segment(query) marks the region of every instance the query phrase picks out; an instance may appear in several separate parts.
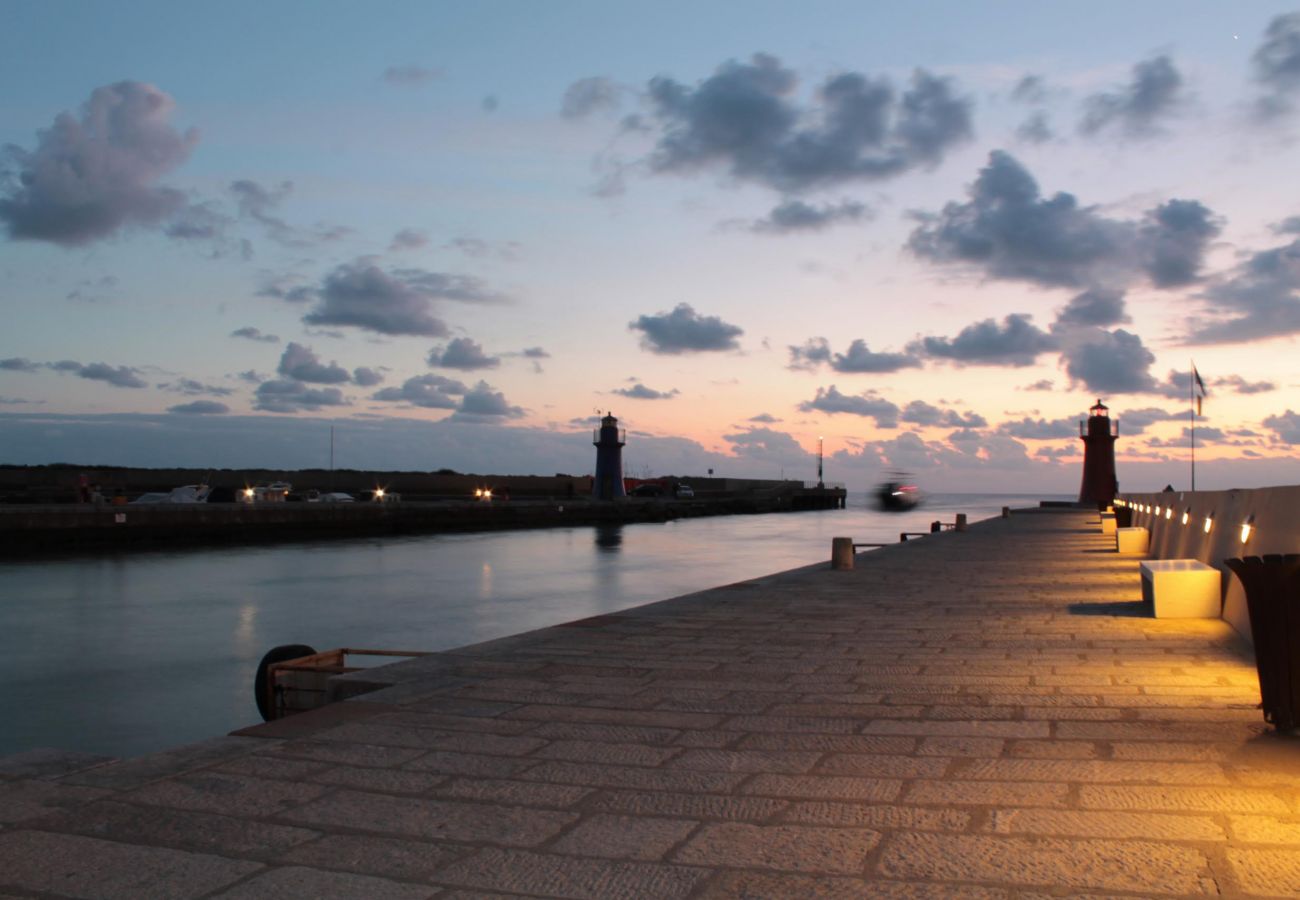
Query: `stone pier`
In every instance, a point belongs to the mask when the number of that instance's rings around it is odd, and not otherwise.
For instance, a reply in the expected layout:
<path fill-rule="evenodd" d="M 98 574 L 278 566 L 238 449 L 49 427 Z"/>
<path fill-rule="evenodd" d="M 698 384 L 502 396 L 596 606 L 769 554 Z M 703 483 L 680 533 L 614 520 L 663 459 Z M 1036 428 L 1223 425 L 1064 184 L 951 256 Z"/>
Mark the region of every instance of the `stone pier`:
<path fill-rule="evenodd" d="M 579 898 L 790 897 L 1300 896 L 1300 739 L 1278 737 L 1263 724 L 1250 649 L 1223 620 L 1153 619 L 1142 606 L 1137 559 L 1116 554 L 1093 512 L 1019 512 L 860 555 L 851 571 L 814 566 L 395 665 L 392 688 L 192 747 L 123 762 L 39 751 L 0 761 L 0 895 L 112 898 L 269 897 L 461 898 L 518 895 Z"/>

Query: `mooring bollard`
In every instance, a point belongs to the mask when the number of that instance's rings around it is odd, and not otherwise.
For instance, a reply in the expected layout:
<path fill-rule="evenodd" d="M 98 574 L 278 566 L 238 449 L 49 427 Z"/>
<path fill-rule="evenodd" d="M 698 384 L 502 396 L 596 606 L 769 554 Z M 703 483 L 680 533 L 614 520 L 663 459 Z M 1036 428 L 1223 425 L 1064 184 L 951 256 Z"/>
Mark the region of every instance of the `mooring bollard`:
<path fill-rule="evenodd" d="M 955 517 L 955 523 L 954 527 L 956 531 L 963 532 L 967 530 L 967 515 L 963 513 L 957 513 Z"/>
<path fill-rule="evenodd" d="M 854 554 L 853 539 L 849 537 L 832 537 L 832 556 L 831 563 L 833 569 L 845 570 L 854 568 Z"/>
<path fill-rule="evenodd" d="M 936 520 L 931 523 L 930 528 L 930 533 L 939 533 L 942 529 L 942 525 L 941 521 Z"/>
<path fill-rule="evenodd" d="M 1009 518 L 1011 512 L 1009 506 L 1003 506 L 1001 509 L 1001 518 Z"/>

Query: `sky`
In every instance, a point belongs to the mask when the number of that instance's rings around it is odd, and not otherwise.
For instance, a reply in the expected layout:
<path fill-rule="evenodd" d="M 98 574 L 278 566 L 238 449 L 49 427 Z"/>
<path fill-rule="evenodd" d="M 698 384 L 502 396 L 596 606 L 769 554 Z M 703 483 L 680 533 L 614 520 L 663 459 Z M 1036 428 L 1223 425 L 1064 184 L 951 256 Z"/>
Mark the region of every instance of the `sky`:
<path fill-rule="evenodd" d="M 1296 335 L 1300 333 L 1300 6 L 1266 2 L 951 2 L 657 3 L 653 9 L 605 2 L 39 3 L 0 1 L 0 428 L 0 463 L 275 468 L 327 466 L 332 431 L 338 467 L 531 474 L 590 473 L 597 417 L 612 412 L 627 429 L 626 474 L 815 479 L 819 444 L 828 481 L 861 490 L 898 468 L 935 490 L 1077 492 L 1081 473 L 1079 421 L 1100 398 L 1117 421 L 1120 489 L 1188 488 L 1192 426 L 1199 489 L 1297 483 L 1300 430 Z M 1192 419 L 1193 361 L 1205 389 L 1201 416 Z"/>

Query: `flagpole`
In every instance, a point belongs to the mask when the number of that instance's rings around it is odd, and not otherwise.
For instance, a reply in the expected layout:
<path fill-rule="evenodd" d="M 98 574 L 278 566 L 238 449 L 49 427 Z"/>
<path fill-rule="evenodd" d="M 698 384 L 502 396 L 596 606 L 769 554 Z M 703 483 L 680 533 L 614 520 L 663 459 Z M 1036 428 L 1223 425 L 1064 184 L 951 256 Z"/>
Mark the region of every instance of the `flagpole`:
<path fill-rule="evenodd" d="M 1189 374 L 1189 399 L 1190 441 L 1191 483 L 1191 491 L 1195 493 L 1195 401 L 1196 381 L 1194 361 L 1191 361 L 1191 370 Z"/>

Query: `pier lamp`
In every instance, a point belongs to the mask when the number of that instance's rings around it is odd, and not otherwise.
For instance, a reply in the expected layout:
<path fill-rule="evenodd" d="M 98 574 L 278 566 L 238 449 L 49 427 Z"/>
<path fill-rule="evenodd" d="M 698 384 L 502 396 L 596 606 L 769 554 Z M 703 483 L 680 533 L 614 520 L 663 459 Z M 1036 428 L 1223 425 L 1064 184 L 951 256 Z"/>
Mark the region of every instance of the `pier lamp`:
<path fill-rule="evenodd" d="M 1190 517 L 1190 508 L 1184 510 L 1181 519 L 1181 524 L 1185 526 L 1189 523 Z"/>
<path fill-rule="evenodd" d="M 1240 534 L 1240 541 L 1244 544 L 1248 541 L 1253 531 L 1255 518 L 1253 514 L 1241 525 Z"/>
<path fill-rule="evenodd" d="M 1204 524 L 1204 533 L 1208 534 L 1212 531 L 1214 514 L 1212 512 L 1205 517 Z"/>
<path fill-rule="evenodd" d="M 242 492 L 244 499 L 250 501 L 254 499 L 255 493 L 253 488 L 249 487 L 245 487 Z"/>
<path fill-rule="evenodd" d="M 385 495 L 384 489 L 377 487 L 374 492 L 374 500 L 381 503 Z"/>
<path fill-rule="evenodd" d="M 1161 515 L 1162 511 L 1161 507 L 1157 506 L 1154 509 L 1154 515 L 1157 519 Z"/>
<path fill-rule="evenodd" d="M 1165 517 L 1168 520 L 1172 519 L 1173 514 L 1174 510 L 1171 506 L 1166 509 Z"/>

